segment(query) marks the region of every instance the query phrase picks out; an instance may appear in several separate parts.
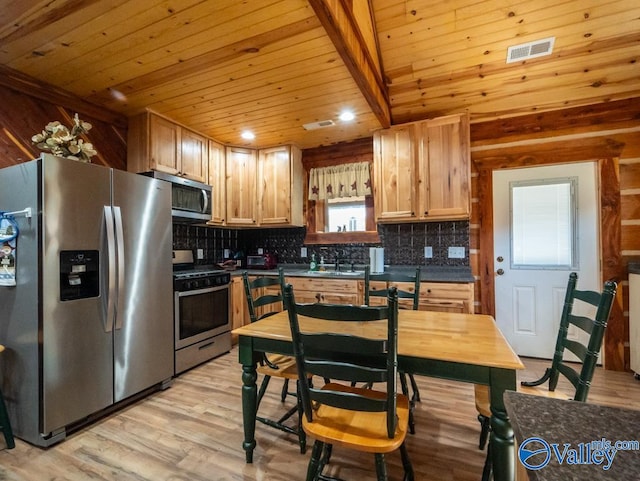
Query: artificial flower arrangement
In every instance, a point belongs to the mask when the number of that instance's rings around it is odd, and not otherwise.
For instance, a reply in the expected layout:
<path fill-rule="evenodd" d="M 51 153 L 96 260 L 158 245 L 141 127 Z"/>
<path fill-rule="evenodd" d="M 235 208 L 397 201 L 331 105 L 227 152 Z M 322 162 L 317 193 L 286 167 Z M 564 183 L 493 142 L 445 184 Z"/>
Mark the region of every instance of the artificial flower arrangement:
<path fill-rule="evenodd" d="M 97 154 L 91 143 L 85 141 L 81 138 L 77 138 L 82 134 L 86 134 L 92 127 L 91 123 L 81 121 L 76 113 L 74 117 L 74 124 L 70 130 L 58 121 L 50 122 L 41 133 L 37 134 L 32 137 L 32 141 L 39 149 L 48 151 L 57 156 L 84 162 L 91 162 L 90 158 Z"/>

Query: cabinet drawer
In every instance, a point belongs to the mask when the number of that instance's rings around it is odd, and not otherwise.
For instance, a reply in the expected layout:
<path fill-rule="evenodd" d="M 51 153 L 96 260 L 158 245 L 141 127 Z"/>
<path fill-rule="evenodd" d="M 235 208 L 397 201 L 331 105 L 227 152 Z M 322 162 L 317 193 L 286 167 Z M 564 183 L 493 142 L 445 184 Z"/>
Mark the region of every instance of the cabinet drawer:
<path fill-rule="evenodd" d="M 300 278 L 290 277 L 285 280 L 292 285 L 294 289 L 294 293 L 297 291 L 311 291 L 322 292 L 345 293 L 355 294 L 357 290 L 357 281 L 355 280 L 332 279 L 316 278 Z"/>
<path fill-rule="evenodd" d="M 420 301 L 430 299 L 460 299 L 464 300 L 469 299 L 473 292 L 473 285 L 469 283 L 444 283 L 422 282 L 420 289 Z"/>

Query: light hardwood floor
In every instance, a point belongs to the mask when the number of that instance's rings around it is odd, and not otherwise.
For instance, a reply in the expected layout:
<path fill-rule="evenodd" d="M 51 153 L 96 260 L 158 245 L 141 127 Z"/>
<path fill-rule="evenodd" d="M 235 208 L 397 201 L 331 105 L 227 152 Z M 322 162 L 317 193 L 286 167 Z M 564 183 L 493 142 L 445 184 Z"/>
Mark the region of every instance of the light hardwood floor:
<path fill-rule="evenodd" d="M 247 465 L 244 460 L 240 386 L 241 371 L 235 347 L 232 352 L 181 375 L 168 390 L 155 393 L 73 434 L 60 444 L 45 450 L 17 440 L 15 449 L 0 451 L 0 481 L 118 480 L 149 481 L 221 481 L 234 480 L 257 481 L 291 481 L 304 479 L 309 453 L 300 455 L 295 437 L 260 424 L 256 431 L 257 446 L 253 464 Z M 416 408 L 416 434 L 408 437 L 408 447 L 418 481 L 479 481 L 486 452 L 477 449 L 479 429 L 474 404 L 472 385 L 417 376 L 423 401 Z M 610 372 L 598 368 L 588 402 L 640 408 L 640 383 L 629 373 Z M 332 459 L 332 473 L 346 480 L 366 481 L 375 479 L 373 457 L 336 450 Z M 263 414 L 281 412 L 277 380 L 260 408 Z M 549 362 L 524 359 L 527 369 L 520 377 L 525 380 L 536 379 Z M 390 479 L 403 479 L 398 453 L 387 456 Z"/>

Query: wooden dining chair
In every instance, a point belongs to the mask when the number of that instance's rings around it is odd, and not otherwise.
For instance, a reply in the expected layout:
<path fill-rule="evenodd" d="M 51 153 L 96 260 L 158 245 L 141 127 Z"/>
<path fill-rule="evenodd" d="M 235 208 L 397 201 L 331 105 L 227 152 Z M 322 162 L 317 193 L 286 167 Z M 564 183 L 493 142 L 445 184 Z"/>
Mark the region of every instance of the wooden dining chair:
<path fill-rule="evenodd" d="M 387 272 L 376 274 L 371 274 L 369 266 L 365 266 L 364 293 L 364 301 L 365 305 L 381 305 L 386 302 L 386 298 L 391 287 L 396 287 L 399 301 L 399 308 L 408 308 L 414 310 L 418 310 L 419 305 L 420 287 L 420 275 L 421 269 L 419 265 L 414 273 L 400 272 Z M 409 373 L 408 377 L 410 382 L 412 391 L 411 400 L 411 406 L 412 410 L 409 421 L 410 433 L 415 434 L 415 427 L 413 411 L 416 402 L 420 402 L 420 392 L 413 374 Z M 407 376 L 404 372 L 400 372 L 400 380 L 403 393 L 408 396 L 409 394 L 407 382 Z M 401 286 L 412 285 L 401 289 L 398 284 Z"/>
<path fill-rule="evenodd" d="M 296 405 L 292 407 L 276 420 L 256 415 L 256 420 L 280 430 L 297 436 L 301 453 L 306 453 L 306 435 L 301 427 L 302 417 L 302 407 L 299 396 L 298 375 L 294 357 L 285 355 L 264 353 L 257 369 L 257 373 L 263 376 L 257 396 L 256 414 L 272 377 L 283 379 L 282 389 L 280 393 L 281 402 L 284 403 L 288 395 L 294 396 L 296 400 Z M 250 320 L 252 323 L 280 312 L 284 309 L 283 299 L 284 276 L 283 269 L 279 268 L 277 277 L 263 276 L 250 280 L 247 271 L 242 273 Z M 297 426 L 294 428 L 284 423 L 297 413 L 298 415 Z M 289 383 L 291 379 L 296 385 L 295 392 L 289 392 Z M 276 293 L 270 292 L 265 292 L 265 288 L 276 288 Z"/>
<path fill-rule="evenodd" d="M 409 398 L 396 392 L 397 376 L 397 290 L 393 287 L 388 294 L 388 305 L 377 307 L 327 304 L 296 304 L 292 285 L 286 285 L 285 292 L 294 350 L 297 365 L 304 416 L 303 429 L 315 439 L 307 472 L 307 481 L 319 479 L 335 479 L 322 474 L 330 458 L 333 447 L 340 447 L 374 454 L 378 481 L 388 480 L 385 454 L 400 450 L 406 481 L 414 480 L 413 470 L 404 444 L 408 426 Z M 339 323 L 343 326 L 346 321 L 354 321 L 354 334 L 337 333 L 332 327 Z M 364 337 L 362 322 L 385 322 L 371 328 L 373 333 L 380 333 L 380 337 Z M 351 382 L 364 383 L 384 383 L 387 389 L 381 390 L 352 386 Z M 313 379 L 329 378 L 333 381 L 316 388 L 309 380 L 310 376 L 319 376 Z"/>
<path fill-rule="evenodd" d="M 15 442 L 4 398 L 1 387 L 0 390 L 0 429 L 1 429 L 5 439 L 6 447 L 9 449 L 13 449 L 15 446 Z M 0 345 L 0 353 L 2 353 L 5 349 L 3 345 Z"/>
<path fill-rule="evenodd" d="M 617 291 L 617 284 L 612 281 L 606 281 L 601 292 L 576 289 L 577 275 L 574 271 L 569 277 L 552 363 L 540 379 L 530 382 L 523 381 L 518 388 L 519 392 L 582 402 L 586 402 L 612 305 Z M 475 401 L 481 428 L 479 448 L 483 450 L 490 430 L 490 391 L 487 385 L 475 385 Z M 570 325 L 588 333 L 588 343 L 584 344 L 568 337 Z M 575 314 L 574 310 L 576 303 L 595 307 L 595 315 L 591 317 Z M 561 373 L 570 382 L 574 389 L 572 394 L 564 393 L 556 389 Z M 488 481 L 491 475 L 490 450 L 488 447 L 482 481 Z M 565 360 L 564 355 L 568 349 L 579 361 Z M 548 380 L 548 388 L 542 387 Z"/>

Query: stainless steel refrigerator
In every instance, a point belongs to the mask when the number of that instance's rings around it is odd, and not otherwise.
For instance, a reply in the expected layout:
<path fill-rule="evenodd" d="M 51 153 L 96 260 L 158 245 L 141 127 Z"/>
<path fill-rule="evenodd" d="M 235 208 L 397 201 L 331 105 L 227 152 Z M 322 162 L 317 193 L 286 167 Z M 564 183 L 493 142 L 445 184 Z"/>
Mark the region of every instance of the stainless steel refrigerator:
<path fill-rule="evenodd" d="M 14 433 L 20 438 L 38 446 L 48 446 L 64 439 L 68 431 L 96 417 L 115 404 L 151 389 L 168 385 L 173 374 L 172 255 L 171 191 L 169 183 L 139 175 L 44 154 L 39 159 L 0 170 L 0 211 L 13 213 L 31 207 L 32 217 L 14 216 L 20 229 L 15 251 L 16 287 L 0 287 L 0 341 L 7 349 L 0 360 L 2 385 Z"/>

